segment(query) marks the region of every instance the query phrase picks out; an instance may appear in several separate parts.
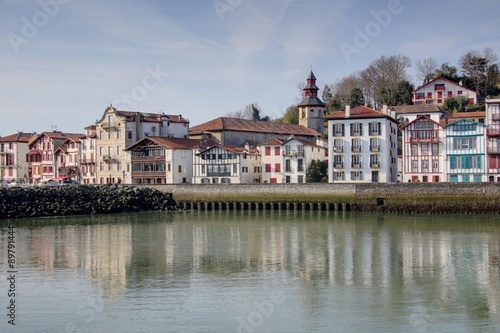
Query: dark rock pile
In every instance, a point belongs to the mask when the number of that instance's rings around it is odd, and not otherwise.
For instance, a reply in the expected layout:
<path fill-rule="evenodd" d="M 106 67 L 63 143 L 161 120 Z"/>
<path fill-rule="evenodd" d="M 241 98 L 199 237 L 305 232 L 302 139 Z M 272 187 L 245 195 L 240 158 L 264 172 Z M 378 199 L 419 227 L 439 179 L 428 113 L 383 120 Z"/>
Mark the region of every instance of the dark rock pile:
<path fill-rule="evenodd" d="M 65 186 L 46 188 L 22 188 L 0 189 L 0 219 L 13 218 L 76 215 L 102 214 L 147 211 L 176 210 L 177 206 L 171 195 L 146 187 L 136 187 L 124 185 L 101 185 L 97 186 Z"/>

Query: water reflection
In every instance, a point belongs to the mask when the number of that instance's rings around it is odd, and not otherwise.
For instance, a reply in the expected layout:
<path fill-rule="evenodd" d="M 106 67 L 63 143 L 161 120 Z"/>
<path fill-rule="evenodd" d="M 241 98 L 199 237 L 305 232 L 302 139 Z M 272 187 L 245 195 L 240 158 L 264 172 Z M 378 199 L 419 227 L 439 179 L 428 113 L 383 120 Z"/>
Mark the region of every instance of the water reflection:
<path fill-rule="evenodd" d="M 437 325 L 441 318 L 454 314 L 464 316 L 473 321 L 481 320 L 500 325 L 500 272 L 499 268 L 500 226 L 495 216 L 433 216 L 362 214 L 339 212 L 288 212 L 202 211 L 198 212 L 150 213 L 110 216 L 28 220 L 16 221 L 19 247 L 19 265 L 34 268 L 46 276 L 59 269 L 74 270 L 84 275 L 103 292 L 103 297 L 110 300 L 125 297 L 132 292 L 147 292 L 161 288 L 186 297 L 200 289 L 234 287 L 241 279 L 243 288 L 249 287 L 256 276 L 280 281 L 289 288 L 288 299 L 294 300 L 301 313 L 298 320 L 313 326 L 328 320 L 332 301 L 348 308 L 364 305 L 366 313 L 385 314 L 388 326 L 403 322 L 417 328 Z M 2 228 L 1 257 L 3 265 L 6 261 L 6 232 Z M 151 302 L 155 295 L 148 294 Z M 334 313 L 339 317 L 346 313 Z"/>

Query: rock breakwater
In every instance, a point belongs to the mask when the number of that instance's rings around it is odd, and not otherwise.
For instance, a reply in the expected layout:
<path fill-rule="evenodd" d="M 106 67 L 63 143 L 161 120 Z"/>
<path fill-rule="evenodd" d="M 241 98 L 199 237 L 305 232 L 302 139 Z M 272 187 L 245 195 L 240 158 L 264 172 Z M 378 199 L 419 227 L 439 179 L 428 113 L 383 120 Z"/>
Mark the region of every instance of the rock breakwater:
<path fill-rule="evenodd" d="M 174 210 L 178 208 L 171 194 L 161 192 L 155 189 L 144 187 L 136 187 L 124 185 L 101 185 L 97 186 L 64 186 L 49 188 L 22 188 L 0 189 L 0 219 L 34 217 L 104 214 L 149 211 L 159 211 Z"/>

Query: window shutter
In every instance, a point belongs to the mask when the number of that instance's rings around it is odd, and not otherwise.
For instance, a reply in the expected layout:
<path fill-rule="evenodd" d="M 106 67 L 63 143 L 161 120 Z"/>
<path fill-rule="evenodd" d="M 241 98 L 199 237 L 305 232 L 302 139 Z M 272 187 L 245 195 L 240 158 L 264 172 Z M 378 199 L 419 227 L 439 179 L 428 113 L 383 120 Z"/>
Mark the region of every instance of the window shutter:
<path fill-rule="evenodd" d="M 353 136 L 353 124 L 350 124 L 350 136 Z"/>
<path fill-rule="evenodd" d="M 359 133 L 361 137 L 363 134 L 363 127 L 361 123 L 358 124 L 359 128 Z"/>
<path fill-rule="evenodd" d="M 381 135 L 381 122 L 379 122 L 378 125 L 378 135 Z"/>
<path fill-rule="evenodd" d="M 341 124 L 342 132 L 342 136 L 345 136 L 345 124 Z"/>

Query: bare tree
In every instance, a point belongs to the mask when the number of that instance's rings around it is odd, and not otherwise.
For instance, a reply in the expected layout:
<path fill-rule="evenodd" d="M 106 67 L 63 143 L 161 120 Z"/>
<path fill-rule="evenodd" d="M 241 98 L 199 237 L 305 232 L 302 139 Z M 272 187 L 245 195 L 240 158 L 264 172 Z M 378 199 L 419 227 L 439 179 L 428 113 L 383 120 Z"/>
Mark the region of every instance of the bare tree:
<path fill-rule="evenodd" d="M 463 73 L 471 79 L 475 90 L 481 94 L 486 94 L 488 89 L 489 70 L 496 67 L 497 57 L 491 48 L 485 48 L 482 54 L 476 50 L 472 50 L 465 53 L 459 60 L 459 64 Z"/>
<path fill-rule="evenodd" d="M 436 73 L 438 69 L 438 61 L 431 57 L 425 59 L 416 61 L 415 64 L 417 78 L 422 82 L 426 82 L 435 78 L 436 77 Z"/>

